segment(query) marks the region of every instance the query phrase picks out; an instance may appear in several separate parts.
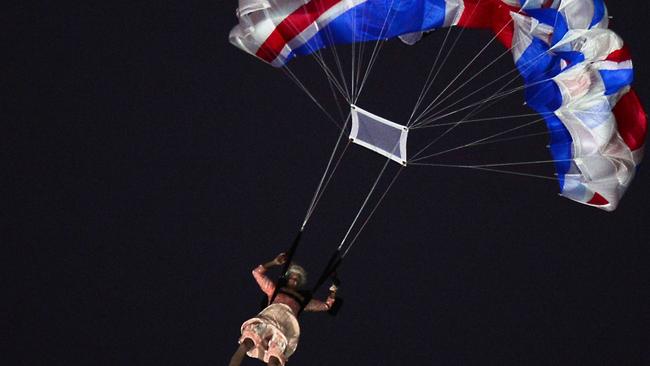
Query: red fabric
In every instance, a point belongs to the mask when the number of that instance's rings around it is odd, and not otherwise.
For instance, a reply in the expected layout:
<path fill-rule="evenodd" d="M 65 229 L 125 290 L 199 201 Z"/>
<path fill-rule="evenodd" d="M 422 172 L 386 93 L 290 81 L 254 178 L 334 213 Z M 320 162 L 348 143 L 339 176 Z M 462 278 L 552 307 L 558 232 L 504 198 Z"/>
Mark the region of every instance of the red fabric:
<path fill-rule="evenodd" d="M 340 2 L 340 0 L 313 0 L 297 9 L 280 23 L 261 46 L 257 52 L 256 56 L 270 63 L 278 56 L 285 45 L 303 31 L 329 9 Z"/>
<path fill-rule="evenodd" d="M 620 63 L 621 62 L 631 60 L 632 56 L 627 45 L 623 45 L 625 46 L 623 48 L 613 52 L 605 59 L 608 61 L 612 61 Z"/>
<path fill-rule="evenodd" d="M 500 2 L 498 7 L 493 16 L 493 20 L 492 29 L 495 34 L 498 34 L 498 38 L 501 43 L 507 48 L 511 48 L 512 44 L 512 40 L 514 35 L 514 22 L 511 16 L 510 12 L 517 12 L 520 10 L 517 8 L 509 6 Z"/>
<path fill-rule="evenodd" d="M 603 206 L 609 204 L 609 200 L 608 202 L 603 196 L 598 193 L 594 193 L 594 195 L 590 201 L 587 203 L 590 204 L 599 206 Z"/>
<path fill-rule="evenodd" d="M 458 23 L 458 26 L 470 28 L 492 28 L 492 20 L 494 12 L 497 7 L 497 0 L 466 0 L 464 3 L 464 11 Z"/>
<path fill-rule="evenodd" d="M 633 151 L 640 149 L 644 145 L 647 133 L 647 115 L 635 91 L 632 89 L 622 97 L 613 110 L 618 126 L 618 130 L 625 143 Z"/>
<path fill-rule="evenodd" d="M 465 8 L 457 26 L 471 28 L 483 28 L 490 29 L 496 34 L 500 42 L 507 48 L 511 47 L 514 30 L 513 18 L 509 15 L 511 11 L 517 12 L 521 9 L 505 4 L 499 0 L 465 0 Z"/>

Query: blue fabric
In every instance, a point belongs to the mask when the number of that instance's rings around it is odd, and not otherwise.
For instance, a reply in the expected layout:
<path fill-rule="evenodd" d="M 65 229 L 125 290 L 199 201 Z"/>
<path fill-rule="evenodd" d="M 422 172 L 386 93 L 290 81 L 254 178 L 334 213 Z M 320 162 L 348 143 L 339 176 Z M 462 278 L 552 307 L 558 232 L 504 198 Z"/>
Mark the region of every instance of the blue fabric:
<path fill-rule="evenodd" d="M 564 16 L 554 9 L 548 8 L 544 9 L 527 9 L 526 13 L 540 22 L 547 25 L 554 27 L 554 31 L 552 37 L 552 45 L 554 45 L 561 40 L 568 31 L 569 30 L 567 22 Z"/>
<path fill-rule="evenodd" d="M 368 1 L 353 8 L 338 17 L 321 30 L 308 42 L 294 51 L 288 58 L 292 59 L 295 54 L 300 55 L 309 54 L 327 45 L 373 41 L 383 38 L 393 38 L 403 34 L 440 28 L 444 25 L 446 5 L 445 0 L 402 0 L 400 1 Z"/>
<path fill-rule="evenodd" d="M 516 65 L 520 72 L 526 83 L 530 83 L 550 78 L 556 75 L 561 71 L 560 69 L 559 58 L 549 53 L 548 52 L 549 48 L 547 44 L 536 38 L 534 38 L 530 46 L 524 52 L 516 63 Z"/>
<path fill-rule="evenodd" d="M 576 51 L 569 51 L 567 52 L 556 52 L 557 55 L 561 58 L 566 61 L 568 65 L 566 69 L 565 70 L 574 66 L 584 61 L 585 57 L 583 53 Z"/>
<path fill-rule="evenodd" d="M 559 181 L 558 181 L 561 193 L 564 189 L 565 176 L 569 171 L 571 166 L 572 152 L 572 145 L 573 141 L 570 134 L 564 125 L 558 117 L 554 115 L 549 115 L 545 117 L 545 121 L 550 132 L 550 150 L 554 160 Z"/>
<path fill-rule="evenodd" d="M 562 105 L 562 96 L 558 85 L 551 79 L 562 71 L 560 65 L 561 57 L 548 52 L 549 46 L 541 40 L 534 38 L 529 46 L 519 59 L 516 64 L 527 86 L 525 93 L 528 106 L 544 116 L 550 135 L 550 150 L 555 162 L 560 191 L 564 189 L 565 177 L 571 166 L 570 159 L 572 159 L 572 139 L 569 132 L 559 118 L 552 113 Z M 567 52 L 562 55 L 573 60 L 578 60 L 582 55 Z"/>
<path fill-rule="evenodd" d="M 623 69 L 619 70 L 598 70 L 605 85 L 606 90 L 605 95 L 610 95 L 614 94 L 624 87 L 633 83 L 634 78 L 634 74 L 633 69 Z"/>
<path fill-rule="evenodd" d="M 527 104 L 540 112 L 552 112 L 560 108 L 563 100 L 561 92 L 558 85 L 552 80 L 550 80 L 530 85 L 526 87 L 526 96 Z"/>
<path fill-rule="evenodd" d="M 594 0 L 594 16 L 591 23 L 590 27 L 594 27 L 596 25 L 604 18 L 606 9 L 605 5 L 603 0 Z"/>

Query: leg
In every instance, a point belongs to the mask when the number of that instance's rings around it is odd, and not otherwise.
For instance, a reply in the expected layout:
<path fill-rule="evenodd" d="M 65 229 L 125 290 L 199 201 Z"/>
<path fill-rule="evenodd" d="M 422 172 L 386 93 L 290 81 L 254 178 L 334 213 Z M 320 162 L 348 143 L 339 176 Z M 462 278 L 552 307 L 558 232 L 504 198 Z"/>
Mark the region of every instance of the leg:
<path fill-rule="evenodd" d="M 267 365 L 270 366 L 280 366 L 281 364 L 281 362 L 277 359 L 279 358 L 274 357 L 270 357 L 269 361 Z"/>
<path fill-rule="evenodd" d="M 248 338 L 246 338 L 239 346 L 235 353 L 233 355 L 230 361 L 229 366 L 239 366 L 243 360 L 244 357 L 248 351 L 254 347 L 254 344 L 252 340 Z"/>

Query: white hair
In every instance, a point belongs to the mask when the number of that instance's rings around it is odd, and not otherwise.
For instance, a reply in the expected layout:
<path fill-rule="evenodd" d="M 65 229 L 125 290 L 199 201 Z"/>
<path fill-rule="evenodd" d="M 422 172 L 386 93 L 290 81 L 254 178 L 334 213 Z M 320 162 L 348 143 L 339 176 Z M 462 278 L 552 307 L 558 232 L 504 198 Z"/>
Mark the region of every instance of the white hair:
<path fill-rule="evenodd" d="M 291 264 L 285 275 L 287 277 L 291 274 L 295 274 L 299 276 L 298 284 L 298 288 L 304 285 L 307 281 L 307 273 L 303 267 L 299 265 L 295 264 Z"/>

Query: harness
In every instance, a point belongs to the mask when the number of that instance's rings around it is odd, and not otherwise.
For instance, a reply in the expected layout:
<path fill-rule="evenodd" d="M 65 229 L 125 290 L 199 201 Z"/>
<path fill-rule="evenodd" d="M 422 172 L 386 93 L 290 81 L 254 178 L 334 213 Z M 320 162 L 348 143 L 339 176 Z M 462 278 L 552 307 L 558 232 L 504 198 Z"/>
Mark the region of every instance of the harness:
<path fill-rule="evenodd" d="M 338 249 L 332 254 L 326 266 L 311 291 L 307 290 L 302 290 L 296 291 L 302 299 L 298 298 L 294 292 L 285 290 L 287 283 L 287 279 L 285 275 L 289 268 L 301 239 L 303 231 L 301 229 L 297 234 L 287 254 L 287 260 L 283 266 L 281 274 L 276 283 L 275 291 L 268 301 L 265 295 L 261 302 L 261 309 L 262 309 L 273 303 L 280 292 L 294 299 L 300 306 L 297 316 L 298 317 L 313 297 L 313 295 L 325 282 L 330 277 L 334 284 L 340 286 L 340 281 L 336 275 L 336 270 L 340 265 L 342 261 L 342 257 Z M 332 307 L 328 310 L 328 314 L 333 316 L 337 314 L 343 304 L 343 299 L 337 297 Z"/>

